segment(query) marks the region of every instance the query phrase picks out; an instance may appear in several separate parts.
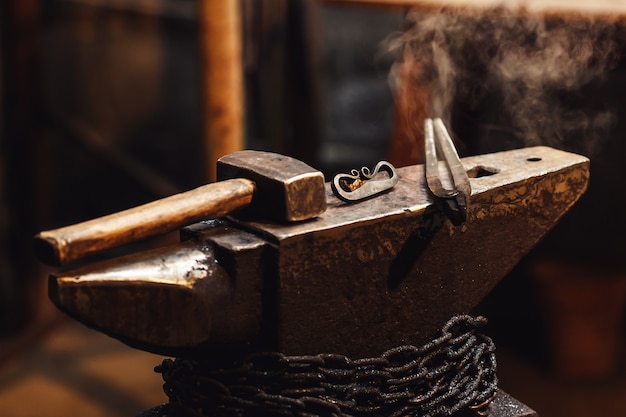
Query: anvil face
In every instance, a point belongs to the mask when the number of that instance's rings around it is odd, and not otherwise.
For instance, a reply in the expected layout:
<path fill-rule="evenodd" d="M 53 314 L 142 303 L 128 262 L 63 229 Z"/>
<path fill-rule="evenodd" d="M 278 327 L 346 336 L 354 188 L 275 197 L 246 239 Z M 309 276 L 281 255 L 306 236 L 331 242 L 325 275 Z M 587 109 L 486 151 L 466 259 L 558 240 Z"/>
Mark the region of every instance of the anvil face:
<path fill-rule="evenodd" d="M 115 269 L 123 264 L 135 273 L 129 278 L 111 280 L 111 264 L 103 263 L 51 277 L 50 295 L 57 305 L 74 317 L 129 344 L 147 350 L 179 356 L 192 352 L 207 352 L 216 347 L 262 343 L 261 348 L 292 354 L 340 353 L 354 358 L 378 355 L 393 346 L 425 343 L 451 316 L 471 311 L 578 199 L 587 187 L 590 163 L 585 157 L 544 147 L 538 147 L 465 158 L 461 161 L 470 175 L 472 192 L 466 223 L 455 228 L 446 218 L 439 202 L 425 188 L 424 167 L 420 165 L 398 169 L 399 182 L 390 192 L 353 205 L 336 199 L 327 186 L 328 210 L 316 219 L 294 224 L 247 222 L 199 224 L 184 230 L 188 245 L 203 249 L 193 267 L 175 262 L 182 248 L 176 246 L 116 260 Z M 126 288 L 149 309 L 171 311 L 168 315 L 135 314 L 118 299 L 116 310 L 107 310 L 105 300 L 112 295 L 110 285 Z M 179 290 L 181 277 L 199 269 L 208 272 L 184 288 L 185 303 L 174 303 L 171 294 Z M 157 282 L 145 266 L 157 257 L 165 270 Z M 192 320 L 180 311 L 172 311 L 169 306 L 182 306 L 204 313 Z M 163 290 L 141 292 L 154 286 Z"/>

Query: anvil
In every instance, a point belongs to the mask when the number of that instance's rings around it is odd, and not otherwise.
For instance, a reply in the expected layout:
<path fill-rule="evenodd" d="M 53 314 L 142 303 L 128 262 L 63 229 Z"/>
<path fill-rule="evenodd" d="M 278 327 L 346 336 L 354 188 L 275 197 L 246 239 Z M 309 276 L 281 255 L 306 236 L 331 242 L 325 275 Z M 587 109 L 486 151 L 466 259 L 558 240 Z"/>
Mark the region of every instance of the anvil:
<path fill-rule="evenodd" d="M 56 273 L 49 278 L 49 296 L 58 307 L 80 321 L 137 348 L 173 356 L 200 356 L 242 350 L 273 350 L 292 355 L 332 352 L 356 358 L 374 356 L 393 346 L 425 343 L 453 315 L 470 312 L 580 197 L 587 187 L 590 161 L 585 157 L 545 147 L 536 147 L 462 158 L 462 163 L 470 177 L 472 193 L 465 224 L 453 226 L 443 213 L 441 201 L 431 195 L 426 187 L 422 164 L 398 169 L 399 181 L 391 191 L 363 202 L 347 203 L 336 198 L 327 183 L 327 211 L 316 219 L 288 224 L 230 218 L 203 222 L 183 229 L 180 244 Z"/>

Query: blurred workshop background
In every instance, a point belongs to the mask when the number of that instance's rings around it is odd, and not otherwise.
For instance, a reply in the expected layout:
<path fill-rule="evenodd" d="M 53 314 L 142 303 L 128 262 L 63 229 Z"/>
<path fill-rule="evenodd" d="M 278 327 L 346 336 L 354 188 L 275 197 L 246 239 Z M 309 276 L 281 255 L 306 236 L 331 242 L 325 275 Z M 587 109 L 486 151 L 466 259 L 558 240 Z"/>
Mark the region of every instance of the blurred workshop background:
<path fill-rule="evenodd" d="M 39 231 L 101 216 L 213 181 L 214 157 L 243 148 L 270 150 L 294 156 L 323 171 L 328 181 L 334 174 L 387 159 L 398 166 L 419 162 L 417 149 L 406 150 L 412 123 L 423 123 L 404 114 L 397 98 L 409 95 L 390 75 L 398 55 L 391 42 L 407 29 L 408 1 L 252 0 L 224 1 L 239 6 L 235 16 L 218 16 L 218 0 L 6 0 L 0 6 L 0 416 L 132 416 L 166 401 L 160 376 L 152 370 L 163 358 L 133 349 L 77 323 L 57 311 L 46 298 L 48 269 L 35 260 L 30 249 L 32 236 Z M 584 143 L 591 125 L 562 143 L 562 148 L 592 157 L 590 190 L 549 236 L 505 279 L 478 309 L 490 319 L 489 333 L 497 343 L 501 387 L 545 417 L 626 416 L 626 377 L 624 359 L 624 307 L 626 300 L 626 228 L 623 155 L 626 114 L 624 59 L 626 8 L 608 1 L 555 2 L 551 16 L 566 22 L 573 11 L 605 23 L 611 37 L 622 43 L 613 51 L 614 65 L 587 78 L 575 92 L 557 92 L 561 101 L 609 116 L 601 131 L 604 140 L 592 149 Z M 464 154 L 492 152 L 526 145 L 509 134 L 497 100 L 487 94 L 478 104 L 456 103 L 452 126 Z M 431 1 L 422 13 L 436 13 L 447 1 Z M 240 50 L 223 46 L 230 35 L 241 44 Z M 209 80 L 232 77 L 221 89 Z M 475 0 L 468 7 L 481 6 L 483 2 Z M 216 103 L 229 103 L 216 111 Z M 479 78 L 476 86 L 490 82 Z"/>

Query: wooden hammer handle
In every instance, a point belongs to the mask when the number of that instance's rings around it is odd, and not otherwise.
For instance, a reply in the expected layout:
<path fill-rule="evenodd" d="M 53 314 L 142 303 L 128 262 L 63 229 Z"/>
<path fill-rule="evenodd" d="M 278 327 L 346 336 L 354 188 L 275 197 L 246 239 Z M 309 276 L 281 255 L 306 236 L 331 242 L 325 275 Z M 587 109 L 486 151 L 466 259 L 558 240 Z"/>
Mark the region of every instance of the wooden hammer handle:
<path fill-rule="evenodd" d="M 33 244 L 36 256 L 47 265 L 59 266 L 97 252 L 156 235 L 172 231 L 189 224 L 211 218 L 217 218 L 250 204 L 255 188 L 255 182 L 245 179 L 232 179 L 204 185 L 198 188 L 123 211 L 80 223 L 56 229 L 42 232 L 35 236 Z"/>

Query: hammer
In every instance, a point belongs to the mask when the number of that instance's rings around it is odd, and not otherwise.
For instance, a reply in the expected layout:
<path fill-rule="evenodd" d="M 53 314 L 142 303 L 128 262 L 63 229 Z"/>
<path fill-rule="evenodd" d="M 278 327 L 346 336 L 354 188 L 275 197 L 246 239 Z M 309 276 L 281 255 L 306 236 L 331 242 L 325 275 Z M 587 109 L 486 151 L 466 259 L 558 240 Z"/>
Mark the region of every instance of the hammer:
<path fill-rule="evenodd" d="M 217 161 L 217 177 L 220 181 L 123 211 L 69 226 L 42 232 L 34 237 L 33 245 L 36 256 L 44 263 L 54 266 L 60 266 L 91 254 L 156 235 L 173 231 L 185 226 L 205 219 L 221 217 L 247 206 L 249 215 L 258 218 L 269 218 L 282 222 L 295 222 L 313 218 L 326 211 L 326 200 L 323 174 L 301 161 L 285 156 L 268 152 L 246 150 L 226 155 Z"/>

